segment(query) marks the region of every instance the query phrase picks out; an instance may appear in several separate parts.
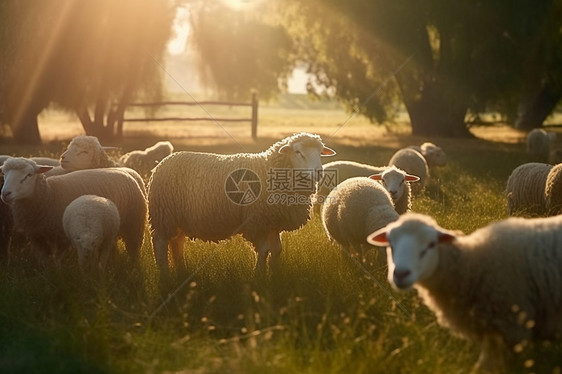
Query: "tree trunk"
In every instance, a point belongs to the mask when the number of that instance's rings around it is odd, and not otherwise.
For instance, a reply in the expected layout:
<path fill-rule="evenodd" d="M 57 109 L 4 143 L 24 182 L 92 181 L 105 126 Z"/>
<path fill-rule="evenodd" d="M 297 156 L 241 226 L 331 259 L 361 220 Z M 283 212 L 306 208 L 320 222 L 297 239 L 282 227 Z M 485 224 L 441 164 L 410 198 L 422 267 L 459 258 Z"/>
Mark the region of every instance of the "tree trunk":
<path fill-rule="evenodd" d="M 562 89 L 554 89 L 551 87 L 547 86 L 541 88 L 537 94 L 523 97 L 519 105 L 518 116 L 515 123 L 515 127 L 518 129 L 528 131 L 534 128 L 541 127 L 546 118 L 552 113 L 558 103 L 562 98 Z"/>
<path fill-rule="evenodd" d="M 38 127 L 38 113 L 29 111 L 24 113 L 22 117 L 18 122 L 11 125 L 12 130 L 14 139 L 17 143 L 21 144 L 32 145 L 41 145 L 41 139 Z"/>

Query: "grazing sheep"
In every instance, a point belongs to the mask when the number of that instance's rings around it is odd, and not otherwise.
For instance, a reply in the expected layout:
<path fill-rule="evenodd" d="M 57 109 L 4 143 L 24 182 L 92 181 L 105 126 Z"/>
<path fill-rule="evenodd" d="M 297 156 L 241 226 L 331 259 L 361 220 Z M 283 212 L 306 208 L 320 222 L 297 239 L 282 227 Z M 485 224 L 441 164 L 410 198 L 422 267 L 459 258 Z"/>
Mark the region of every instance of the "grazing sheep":
<path fill-rule="evenodd" d="M 340 244 L 343 248 L 352 249 L 363 257 L 368 246 L 366 240 L 367 236 L 374 231 L 397 219 L 399 215 L 396 211 L 389 192 L 382 187 L 380 183 L 366 177 L 354 177 L 344 181 L 330 192 L 322 208 L 322 220 L 326 233 L 330 239 Z"/>
<path fill-rule="evenodd" d="M 256 270 L 263 272 L 270 252 L 272 265 L 277 264 L 281 251 L 280 232 L 288 230 L 294 230 L 305 224 L 309 217 L 310 197 L 316 188 L 316 179 L 322 168 L 320 155 L 334 155 L 334 151 L 324 146 L 319 135 L 300 133 L 281 140 L 262 153 L 226 155 L 190 152 L 176 152 L 162 160 L 153 171 L 148 187 L 149 219 L 152 231 L 152 240 L 156 261 L 161 270 L 168 271 L 168 246 L 170 246 L 175 267 L 183 267 L 182 253 L 185 237 L 215 241 L 225 239 L 239 233 L 252 243 L 257 253 Z"/>
<path fill-rule="evenodd" d="M 367 241 L 374 245 L 387 247 L 389 281 L 398 289 L 416 288 L 427 306 L 435 313 L 439 323 L 460 336 L 473 340 L 483 346 L 476 366 L 477 370 L 501 371 L 513 356 L 514 348 L 536 340 L 551 339 L 561 339 L 562 333 L 562 216 L 535 219 L 513 218 L 494 223 L 465 236 L 459 236 L 438 226 L 432 217 L 410 213 L 370 235 Z"/>
<path fill-rule="evenodd" d="M 75 199 L 65 208 L 62 219 L 64 232 L 74 248 L 77 250 L 79 265 L 85 271 L 104 270 L 106 266 L 110 254 L 116 250 L 116 241 L 119 230 L 120 222 L 119 212 L 117 206 L 110 200 L 106 198 L 94 195 L 84 195 Z"/>
<path fill-rule="evenodd" d="M 384 167 L 378 167 L 351 161 L 335 161 L 324 165 L 323 168 L 324 173 L 318 185 L 318 190 L 313 199 L 314 201 L 313 210 L 315 214 L 320 214 L 322 204 L 332 189 L 345 180 L 352 177 L 367 177 L 373 175 L 378 175 L 385 173 L 384 181 L 381 177 L 380 181 L 390 193 L 397 211 L 400 215 L 410 209 L 411 201 L 411 190 L 410 183 L 403 183 L 420 180 L 417 176 L 409 175 L 394 167 L 382 166 Z M 394 171 L 390 172 L 391 168 Z"/>
<path fill-rule="evenodd" d="M 62 168 L 68 171 L 72 171 L 89 169 L 102 168 L 120 167 L 120 164 L 110 158 L 106 151 L 115 147 L 106 147 L 101 145 L 97 137 L 93 136 L 84 136 L 80 135 L 73 138 L 65 151 L 61 156 L 60 160 Z M 146 187 L 143 179 L 137 171 L 127 167 L 121 168 L 131 175 L 137 182 L 142 191 L 146 192 Z"/>
<path fill-rule="evenodd" d="M 514 169 L 508 179 L 505 194 L 507 202 L 507 211 L 508 215 L 527 216 L 541 216 L 546 215 L 546 211 L 545 188 L 548 175 L 553 166 L 549 164 L 539 163 L 532 162 L 520 165 Z"/>
<path fill-rule="evenodd" d="M 535 128 L 528 133 L 526 137 L 526 148 L 527 152 L 533 161 L 542 162 L 546 162 L 549 160 L 551 143 L 554 137 L 554 133 L 549 133 L 543 129 Z"/>
<path fill-rule="evenodd" d="M 407 147 L 415 150 L 424 156 L 425 159 L 429 168 L 445 166 L 447 162 L 447 158 L 445 152 L 438 146 L 433 143 L 426 142 L 418 146 L 411 146 Z"/>
<path fill-rule="evenodd" d="M 413 195 L 418 195 L 423 191 L 429 180 L 429 172 L 428 165 L 422 154 L 411 148 L 403 148 L 394 153 L 389 162 L 389 165 L 393 165 L 403 170 L 409 174 L 417 176 L 420 178 L 418 183 L 412 185 L 412 191 Z"/>
<path fill-rule="evenodd" d="M 23 158 L 9 158 L 0 169 L 5 179 L 1 194 L 2 200 L 10 206 L 16 228 L 21 229 L 31 240 L 34 247 L 48 254 L 54 245 L 63 250 L 68 244 L 62 225 L 62 218 L 64 210 L 69 203 L 81 195 L 92 194 L 101 196 L 112 200 L 118 208 L 121 221 L 119 234 L 123 237 L 128 253 L 133 260 L 138 261 L 146 222 L 147 205 L 145 195 L 134 178 L 126 172 L 118 168 L 81 170 L 62 175 L 46 178 L 44 173 L 53 167 L 38 165 L 33 161 Z"/>
<path fill-rule="evenodd" d="M 172 153 L 174 149 L 172 144 L 168 141 L 160 141 L 154 145 L 143 150 L 138 150 L 132 151 L 121 156 L 119 160 L 122 165 L 131 168 L 135 170 L 144 177 L 150 176 L 151 170 L 164 158 Z"/>

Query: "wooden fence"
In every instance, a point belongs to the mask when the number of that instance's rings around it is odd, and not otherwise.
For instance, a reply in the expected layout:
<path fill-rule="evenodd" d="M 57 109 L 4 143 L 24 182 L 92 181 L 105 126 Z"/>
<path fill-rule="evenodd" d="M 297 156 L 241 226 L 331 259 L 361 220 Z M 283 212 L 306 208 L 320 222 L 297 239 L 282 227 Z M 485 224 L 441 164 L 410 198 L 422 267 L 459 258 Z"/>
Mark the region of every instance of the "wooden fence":
<path fill-rule="evenodd" d="M 199 106 L 203 107 L 219 105 L 224 106 L 251 107 L 251 116 L 248 118 L 220 118 L 209 115 L 205 117 L 125 117 L 125 114 L 120 120 L 120 124 L 118 125 L 122 130 L 122 122 L 148 122 L 171 121 L 205 121 L 228 122 L 251 122 L 251 135 L 253 139 L 257 139 L 258 109 L 258 100 L 256 92 L 251 94 L 251 102 L 227 102 L 213 101 L 191 102 L 169 101 L 146 103 L 131 103 L 127 104 L 127 107 L 150 107 L 173 106 Z"/>

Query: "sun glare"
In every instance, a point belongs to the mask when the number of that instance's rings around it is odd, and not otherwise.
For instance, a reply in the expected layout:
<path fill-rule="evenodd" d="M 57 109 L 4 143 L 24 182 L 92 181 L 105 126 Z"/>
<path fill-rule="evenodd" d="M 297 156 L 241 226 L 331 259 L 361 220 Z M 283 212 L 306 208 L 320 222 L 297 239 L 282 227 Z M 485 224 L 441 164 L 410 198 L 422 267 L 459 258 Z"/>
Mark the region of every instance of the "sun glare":
<path fill-rule="evenodd" d="M 184 7 L 180 7 L 177 11 L 173 26 L 174 37 L 169 41 L 167 47 L 169 54 L 174 55 L 179 55 L 183 53 L 186 49 L 187 41 L 190 31 L 189 16 L 189 10 Z"/>
<path fill-rule="evenodd" d="M 244 11 L 253 9 L 254 8 L 265 0 L 221 0 L 226 6 L 234 10 L 240 11 Z"/>

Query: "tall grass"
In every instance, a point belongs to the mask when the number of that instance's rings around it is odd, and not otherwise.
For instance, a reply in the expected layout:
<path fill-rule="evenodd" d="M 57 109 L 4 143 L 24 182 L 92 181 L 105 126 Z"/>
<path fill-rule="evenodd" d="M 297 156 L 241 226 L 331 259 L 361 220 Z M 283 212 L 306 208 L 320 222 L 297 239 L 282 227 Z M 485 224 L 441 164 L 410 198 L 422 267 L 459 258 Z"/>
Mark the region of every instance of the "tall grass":
<path fill-rule="evenodd" d="M 253 277 L 254 253 L 249 244 L 240 237 L 216 243 L 206 243 L 198 240 L 187 242 L 184 253 L 188 271 L 160 283 L 147 231 L 140 267 L 131 266 L 122 246 L 103 279 L 85 278 L 72 258 L 62 265 L 36 266 L 26 246 L 13 247 L 8 261 L 0 262 L 0 372 L 5 373 L 140 373 L 180 372 L 185 373 L 463 373 L 468 372 L 478 357 L 478 346 L 455 337 L 437 325 L 435 319 L 413 291 L 398 293 L 391 289 L 386 279 L 386 269 L 371 265 L 359 266 L 337 246 L 328 241 L 318 217 L 314 217 L 302 229 L 283 234 L 282 264 L 278 273 L 260 278 Z M 467 232 L 505 216 L 504 186 L 510 171 L 526 159 L 521 147 L 474 141 L 442 141 L 450 160 L 449 165 L 437 171 L 425 194 L 414 201 L 413 210 L 434 216 L 442 226 Z M 393 150 L 383 147 L 342 147 L 338 157 L 384 165 Z M 530 366 L 530 371 L 560 372 L 559 346 L 549 346 L 515 369 Z"/>

